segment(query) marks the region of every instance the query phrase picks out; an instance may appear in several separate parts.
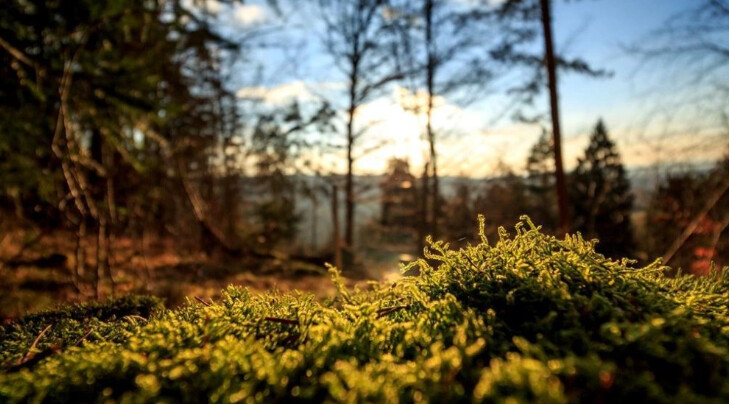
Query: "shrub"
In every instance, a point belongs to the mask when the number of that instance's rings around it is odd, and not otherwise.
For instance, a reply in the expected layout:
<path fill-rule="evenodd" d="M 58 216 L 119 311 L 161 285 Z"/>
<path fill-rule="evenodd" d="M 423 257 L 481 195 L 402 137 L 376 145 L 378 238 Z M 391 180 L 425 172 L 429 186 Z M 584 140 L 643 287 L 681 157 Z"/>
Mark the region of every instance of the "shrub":
<path fill-rule="evenodd" d="M 729 397 L 729 286 L 724 269 L 704 278 L 685 275 L 668 278 L 659 262 L 637 269 L 630 260 L 612 261 L 595 252 L 593 243 L 577 235 L 561 240 L 540 233 L 525 217 L 512 238 L 501 228 L 498 243 L 490 246 L 481 231 L 483 243 L 456 251 L 441 242 L 430 243 L 424 258 L 415 263 L 421 274 L 389 284 L 374 284 L 367 290 L 346 290 L 333 269 L 332 275 L 339 292 L 335 299 L 322 303 L 305 294 L 252 294 L 242 288 L 228 287 L 219 302 L 208 306 L 193 301 L 178 310 L 161 311 L 147 320 L 112 321 L 96 320 L 105 334 L 72 347 L 75 336 L 62 342 L 66 348 L 31 365 L 7 368 L 0 374 L 0 401 L 13 402 L 335 402 L 527 402 L 552 403 L 583 402 L 725 402 Z M 2 332 L 3 358 L 16 357 L 44 323 L 37 320 L 32 332 Z"/>

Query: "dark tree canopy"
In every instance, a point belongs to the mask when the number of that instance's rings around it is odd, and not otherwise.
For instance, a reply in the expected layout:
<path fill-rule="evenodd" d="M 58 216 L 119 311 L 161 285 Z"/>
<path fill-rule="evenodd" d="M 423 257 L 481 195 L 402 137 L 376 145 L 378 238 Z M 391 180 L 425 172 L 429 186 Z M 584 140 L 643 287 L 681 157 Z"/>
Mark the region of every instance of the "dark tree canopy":
<path fill-rule="evenodd" d="M 633 240 L 630 216 L 633 200 L 629 182 L 615 145 L 609 137 L 604 123 L 600 120 L 595 127 L 584 155 L 578 161 L 578 165 L 571 175 L 569 182 L 574 228 L 588 238 L 599 237 L 600 243 L 596 249 L 610 257 L 623 256 L 633 251 Z"/>

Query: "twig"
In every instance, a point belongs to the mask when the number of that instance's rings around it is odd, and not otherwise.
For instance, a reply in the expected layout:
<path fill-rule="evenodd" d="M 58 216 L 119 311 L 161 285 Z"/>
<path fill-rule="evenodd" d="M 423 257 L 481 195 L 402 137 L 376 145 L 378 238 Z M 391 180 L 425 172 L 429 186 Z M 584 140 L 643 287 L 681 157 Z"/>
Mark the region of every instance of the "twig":
<path fill-rule="evenodd" d="M 38 363 L 42 360 L 55 354 L 63 349 L 58 345 L 53 345 L 34 355 L 27 359 L 25 359 L 17 364 L 7 368 L 6 372 L 10 373 L 18 371 L 24 368 L 31 367 Z"/>
<path fill-rule="evenodd" d="M 673 243 L 668 250 L 663 256 L 663 263 L 666 264 L 670 261 L 693 233 L 701 221 L 717 203 L 728 190 L 729 192 L 729 178 L 727 178 L 716 190 L 706 202 L 701 210 L 687 226 L 678 238 Z"/>
<path fill-rule="evenodd" d="M 284 324 L 293 325 L 299 325 L 299 322 L 296 320 L 280 318 L 272 317 L 264 317 L 265 322 L 266 321 Z"/>
<path fill-rule="evenodd" d="M 52 324 L 50 324 L 45 327 L 32 343 L 29 348 L 25 355 L 22 357 L 18 364 L 22 364 L 22 363 L 26 362 L 27 358 L 36 347 L 40 340 L 49 329 L 51 328 Z"/>
<path fill-rule="evenodd" d="M 405 309 L 409 309 L 411 305 L 401 305 L 399 306 L 394 306 L 381 309 L 380 308 L 377 312 L 377 318 L 380 318 L 388 315 L 400 310 Z"/>
<path fill-rule="evenodd" d="M 721 238 L 722 233 L 729 227 L 729 215 L 726 215 L 721 222 L 719 222 L 718 226 L 715 230 L 712 236 L 711 245 L 711 257 L 713 260 L 717 253 L 717 247 Z"/>
<path fill-rule="evenodd" d="M 202 304 L 207 307 L 210 307 L 211 305 L 211 304 L 205 301 L 201 298 L 197 296 L 193 296 L 195 297 L 193 298 Z"/>
<path fill-rule="evenodd" d="M 83 336 L 78 339 L 75 343 L 74 346 L 80 346 L 83 341 L 89 336 L 92 331 L 92 329 L 90 328 L 88 329 L 87 329 Z"/>

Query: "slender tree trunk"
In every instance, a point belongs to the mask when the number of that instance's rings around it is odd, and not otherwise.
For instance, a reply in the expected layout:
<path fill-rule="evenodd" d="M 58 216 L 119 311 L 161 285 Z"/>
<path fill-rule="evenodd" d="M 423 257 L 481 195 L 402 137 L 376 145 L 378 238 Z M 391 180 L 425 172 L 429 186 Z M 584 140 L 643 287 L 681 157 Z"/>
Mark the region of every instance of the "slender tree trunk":
<path fill-rule="evenodd" d="M 437 158 L 435 144 L 435 135 L 432 123 L 432 118 L 434 106 L 433 100 L 435 95 L 434 81 L 437 61 L 435 59 L 433 39 L 432 35 L 433 31 L 432 21 L 433 19 L 433 0 L 426 0 L 424 11 L 426 27 L 425 30 L 427 54 L 426 79 L 427 93 L 428 94 L 426 116 L 426 131 L 429 144 L 430 154 L 430 167 L 432 171 L 431 177 L 433 185 L 431 190 L 431 211 L 430 234 L 435 240 L 438 236 L 438 219 L 440 218 L 439 183 L 437 168 Z"/>
<path fill-rule="evenodd" d="M 115 233 L 118 221 L 116 202 L 116 198 L 115 187 L 113 179 L 113 168 L 115 165 L 115 157 L 114 152 L 107 143 L 103 155 L 103 165 L 106 171 L 106 179 L 105 183 L 106 189 L 106 206 L 107 224 L 104 236 L 104 246 L 105 250 L 104 255 L 105 259 L 104 266 L 106 270 L 106 275 L 110 283 L 111 293 L 113 297 L 115 290 L 115 281 L 113 275 L 112 257 L 115 244 Z"/>
<path fill-rule="evenodd" d="M 311 234 L 311 246 L 312 252 L 316 252 L 318 248 L 318 223 L 317 216 L 319 209 L 319 201 L 316 195 L 316 190 L 314 190 L 312 201 L 312 214 L 311 219 L 312 217 Z"/>
<path fill-rule="evenodd" d="M 347 165 L 347 169 L 345 187 L 345 239 L 346 247 L 350 249 L 353 245 L 354 229 L 354 211 L 355 207 L 354 194 L 353 169 L 353 153 L 352 118 L 353 113 L 350 113 L 350 119 L 348 125 Z"/>
<path fill-rule="evenodd" d="M 153 279 L 147 253 L 148 249 L 148 239 L 147 235 L 148 233 L 146 221 L 143 217 L 140 217 L 141 225 L 141 233 L 139 238 L 141 241 L 140 246 L 143 263 L 144 268 L 146 277 L 145 290 L 149 292 L 153 289 Z"/>
<path fill-rule="evenodd" d="M 429 226 L 428 217 L 429 207 L 428 203 L 429 193 L 429 165 L 426 161 L 422 176 L 422 188 L 419 200 L 420 206 L 420 213 L 421 219 L 418 228 L 418 236 L 416 254 L 418 254 L 422 251 Z"/>
<path fill-rule="evenodd" d="M 358 70 L 359 64 L 356 57 L 352 61 L 352 72 L 350 78 L 349 104 L 347 122 L 347 169 L 345 187 L 345 240 L 346 248 L 351 249 L 354 243 L 354 220 L 355 202 L 354 189 L 353 168 L 354 158 L 353 151 L 355 139 L 354 128 L 354 117 L 357 107 L 357 100 Z"/>
<path fill-rule="evenodd" d="M 76 258 L 75 275 L 75 281 L 77 285 L 80 285 L 85 274 L 85 269 L 86 253 L 84 244 L 84 240 L 86 236 L 87 229 L 86 225 L 87 217 L 83 214 L 79 219 L 76 236 L 76 249 L 75 254 Z"/>
<path fill-rule="evenodd" d="M 335 260 L 335 265 L 341 272 L 342 266 L 342 261 L 341 240 L 339 226 L 339 207 L 338 209 L 339 202 L 338 195 L 339 191 L 337 185 L 332 185 L 332 198 L 331 202 L 332 206 L 333 239 L 333 243 Z"/>
<path fill-rule="evenodd" d="M 556 65 L 553 46 L 550 4 L 551 0 L 540 0 L 542 18 L 546 65 L 548 76 L 548 81 L 552 127 L 554 146 L 555 169 L 558 204 L 560 233 L 565 233 L 570 231 L 570 223 L 568 203 L 567 189 L 562 157 L 558 97 Z"/>
<path fill-rule="evenodd" d="M 222 209 L 226 214 L 226 220 L 223 231 L 229 240 L 236 240 L 236 226 L 238 222 L 238 203 L 239 199 L 238 186 L 238 177 L 235 171 L 233 158 L 237 155 L 229 152 L 229 148 L 233 148 L 233 144 L 231 136 L 227 136 L 223 139 L 222 148 L 222 153 L 225 159 L 224 163 L 225 171 L 224 177 L 222 181 Z"/>
<path fill-rule="evenodd" d="M 106 245 L 107 243 L 106 235 L 107 229 L 107 221 L 105 215 L 101 214 L 98 220 L 98 229 L 96 243 L 96 268 L 94 278 L 95 294 L 95 298 L 98 299 L 101 297 L 101 288 L 103 275 L 106 269 L 105 269 L 107 249 Z"/>

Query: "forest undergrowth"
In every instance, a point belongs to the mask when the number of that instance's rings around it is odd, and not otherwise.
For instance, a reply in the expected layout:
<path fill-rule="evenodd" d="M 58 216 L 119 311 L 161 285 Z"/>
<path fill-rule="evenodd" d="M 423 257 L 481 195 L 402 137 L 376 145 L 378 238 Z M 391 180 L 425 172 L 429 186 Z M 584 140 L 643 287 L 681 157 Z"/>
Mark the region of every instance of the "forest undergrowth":
<path fill-rule="evenodd" d="M 708 278 L 689 275 L 665 276 L 671 271 L 658 261 L 641 268 L 629 260 L 613 261 L 595 252 L 595 242 L 574 234 L 561 239 L 544 234 L 525 216 L 511 233 L 501 228 L 496 243 L 488 243 L 480 221 L 481 243 L 456 251 L 443 242 L 430 242 L 423 257 L 402 270 L 418 269 L 419 275 L 353 289 L 345 287 L 336 268 L 329 269 L 338 294 L 322 302 L 305 293 L 252 293 L 244 288 L 229 286 L 218 300 L 191 299 L 181 308 L 165 309 L 157 298 L 131 297 L 26 316 L 2 328 L 0 335 L 0 402 L 97 402 L 101 403 L 186 402 L 352 402 L 507 402 L 569 403 L 584 402 L 727 402 L 729 396 L 729 268 L 713 269 Z"/>

